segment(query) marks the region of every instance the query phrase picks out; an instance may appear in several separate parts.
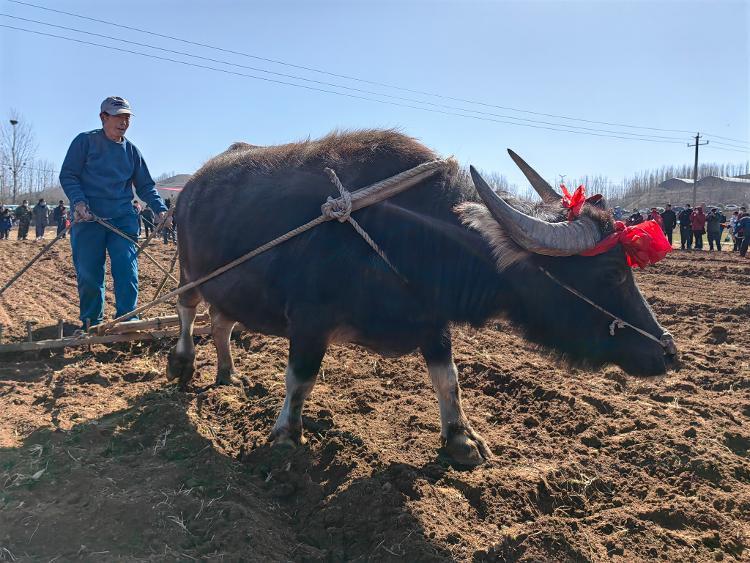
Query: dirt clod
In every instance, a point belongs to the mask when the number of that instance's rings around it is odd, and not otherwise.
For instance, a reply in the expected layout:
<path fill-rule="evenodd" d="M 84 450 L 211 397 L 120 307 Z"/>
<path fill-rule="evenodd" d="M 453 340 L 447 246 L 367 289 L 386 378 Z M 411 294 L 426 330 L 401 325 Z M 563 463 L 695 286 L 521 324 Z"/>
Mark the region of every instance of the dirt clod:
<path fill-rule="evenodd" d="M 706 337 L 708 341 L 713 344 L 722 344 L 729 341 L 729 331 L 726 326 L 720 325 L 714 325 L 706 332 Z"/>

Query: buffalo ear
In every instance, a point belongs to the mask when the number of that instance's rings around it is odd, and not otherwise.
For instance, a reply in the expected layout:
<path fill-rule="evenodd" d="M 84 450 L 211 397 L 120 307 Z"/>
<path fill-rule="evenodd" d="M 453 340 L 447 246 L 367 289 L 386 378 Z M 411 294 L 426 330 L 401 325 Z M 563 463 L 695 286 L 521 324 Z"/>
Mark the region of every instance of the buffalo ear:
<path fill-rule="evenodd" d="M 586 199 L 586 203 L 594 206 L 600 209 L 605 209 L 607 208 L 606 204 L 606 200 L 604 198 L 601 194 L 596 194 Z"/>

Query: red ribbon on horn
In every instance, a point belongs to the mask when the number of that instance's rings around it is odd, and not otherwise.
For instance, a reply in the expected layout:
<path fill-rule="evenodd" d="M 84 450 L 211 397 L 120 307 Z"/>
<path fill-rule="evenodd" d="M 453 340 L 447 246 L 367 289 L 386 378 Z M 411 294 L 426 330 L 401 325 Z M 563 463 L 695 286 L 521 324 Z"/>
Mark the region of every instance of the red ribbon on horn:
<path fill-rule="evenodd" d="M 569 209 L 567 220 L 572 221 L 579 216 L 582 208 L 586 201 L 585 190 L 583 185 L 579 186 L 572 195 L 568 191 L 565 185 L 561 184 L 560 186 L 563 192 L 562 203 L 561 201 L 562 207 Z"/>
<path fill-rule="evenodd" d="M 672 247 L 665 235 L 660 225 L 653 220 L 649 220 L 634 226 L 627 226 L 621 221 L 615 221 L 615 232 L 601 241 L 594 247 L 579 254 L 583 256 L 594 256 L 608 251 L 617 244 L 621 244 L 625 252 L 628 265 L 632 268 L 636 266 L 643 268 L 650 264 L 654 264 L 663 259 L 668 253 L 672 251 Z M 579 216 L 585 203 L 597 204 L 603 197 L 599 194 L 586 198 L 584 185 L 580 185 L 571 195 L 565 185 L 561 184 L 563 195 L 561 203 L 562 207 L 568 209 L 567 221 L 573 221 Z"/>
<path fill-rule="evenodd" d="M 580 253 L 583 256 L 592 256 L 604 253 L 619 243 L 623 246 L 629 266 L 643 268 L 650 264 L 654 264 L 663 259 L 673 249 L 657 222 L 650 220 L 633 226 L 627 226 L 621 221 L 615 221 L 615 232 L 602 240 L 593 248 Z"/>

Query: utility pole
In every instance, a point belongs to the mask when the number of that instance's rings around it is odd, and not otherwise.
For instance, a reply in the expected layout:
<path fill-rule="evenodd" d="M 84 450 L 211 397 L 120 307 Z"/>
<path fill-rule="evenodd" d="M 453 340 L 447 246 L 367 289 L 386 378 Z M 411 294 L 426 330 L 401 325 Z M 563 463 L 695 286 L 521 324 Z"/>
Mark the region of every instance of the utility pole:
<path fill-rule="evenodd" d="M 693 192 L 693 208 L 697 207 L 697 192 L 698 170 L 698 154 L 699 146 L 709 144 L 709 141 L 701 142 L 700 141 L 701 136 L 699 132 L 695 135 L 695 144 L 693 145 L 688 143 L 687 147 L 695 147 L 695 152 L 694 173 L 693 177 L 694 181 Z"/>
<path fill-rule="evenodd" d="M 18 170 L 16 154 L 16 126 L 18 123 L 18 121 L 14 119 L 9 119 L 13 129 L 12 152 L 11 151 L 12 158 L 12 164 L 13 186 L 13 198 L 12 200 L 14 204 L 16 203 L 17 193 L 17 174 Z"/>

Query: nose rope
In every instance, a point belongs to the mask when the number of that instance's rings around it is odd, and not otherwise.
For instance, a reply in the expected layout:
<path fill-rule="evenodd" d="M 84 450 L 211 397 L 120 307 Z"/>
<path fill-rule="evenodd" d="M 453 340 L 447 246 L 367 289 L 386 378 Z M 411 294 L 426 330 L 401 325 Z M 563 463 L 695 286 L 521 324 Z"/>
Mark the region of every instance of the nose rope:
<path fill-rule="evenodd" d="M 665 344 L 662 340 L 643 330 L 623 320 L 597 304 L 570 286 L 559 280 L 544 268 L 539 265 L 539 270 L 556 283 L 565 289 L 589 304 L 595 308 L 613 319 L 609 326 L 609 332 L 611 336 L 615 336 L 615 330 L 619 328 L 629 327 L 644 336 L 658 343 L 664 348 L 666 348 Z M 670 334 L 667 331 L 664 335 Z"/>

